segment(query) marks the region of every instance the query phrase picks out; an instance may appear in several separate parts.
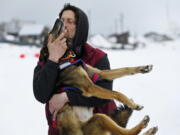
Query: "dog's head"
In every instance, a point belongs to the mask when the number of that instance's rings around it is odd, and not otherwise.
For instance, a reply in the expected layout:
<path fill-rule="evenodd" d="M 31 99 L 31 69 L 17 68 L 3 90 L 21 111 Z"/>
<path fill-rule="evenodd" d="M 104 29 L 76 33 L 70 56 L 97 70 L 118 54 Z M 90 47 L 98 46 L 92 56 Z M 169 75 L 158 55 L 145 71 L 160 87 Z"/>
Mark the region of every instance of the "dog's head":
<path fill-rule="evenodd" d="M 132 115 L 133 111 L 132 109 L 125 105 L 120 105 L 117 109 L 117 111 L 116 109 L 112 115 L 111 115 L 113 120 L 119 125 L 120 125 L 120 126 L 125 128 L 131 115 Z"/>
<path fill-rule="evenodd" d="M 40 61 L 46 61 L 49 55 L 47 46 L 48 42 L 49 35 L 52 35 L 54 41 L 64 30 L 64 25 L 63 21 L 58 18 L 57 18 L 52 28 L 52 29 L 45 38 L 43 46 L 40 52 Z M 72 39 L 65 36 L 67 44 L 67 50 L 73 49 L 72 48 Z"/>
<path fill-rule="evenodd" d="M 52 29 L 49 34 L 51 34 L 52 35 L 54 39 L 56 39 L 64 29 L 64 24 L 61 20 L 57 18 Z"/>

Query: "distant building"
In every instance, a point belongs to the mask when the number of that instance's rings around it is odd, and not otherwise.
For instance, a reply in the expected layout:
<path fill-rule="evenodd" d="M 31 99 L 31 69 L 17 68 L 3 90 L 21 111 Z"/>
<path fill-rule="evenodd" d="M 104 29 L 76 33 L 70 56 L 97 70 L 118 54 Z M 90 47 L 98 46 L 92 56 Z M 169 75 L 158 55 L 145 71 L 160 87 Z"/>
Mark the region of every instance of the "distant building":
<path fill-rule="evenodd" d="M 144 37 L 152 41 L 157 42 L 170 41 L 174 39 L 169 36 L 165 34 L 160 34 L 156 32 L 149 32 L 145 34 L 144 33 Z"/>
<path fill-rule="evenodd" d="M 1 23 L 0 26 L 0 40 L 4 40 L 5 38 L 5 23 Z"/>
<path fill-rule="evenodd" d="M 109 36 L 109 40 L 117 44 L 116 45 L 115 47 L 114 45 L 114 49 L 132 49 L 132 50 L 136 49 L 138 44 L 140 44 L 136 41 L 135 41 L 132 43 L 131 44 L 129 40 L 130 34 L 127 30 L 127 32 L 124 32 L 119 34 L 115 33 L 116 34 L 112 34 Z"/>
<path fill-rule="evenodd" d="M 25 24 L 27 25 L 23 25 L 20 30 L 18 34 L 19 40 L 21 42 L 26 43 L 30 43 L 41 44 L 44 39 L 45 35 L 47 35 L 47 34 L 49 30 L 49 28 L 44 25 L 36 24 Z"/>
<path fill-rule="evenodd" d="M 129 43 L 128 40 L 129 36 L 129 32 L 125 32 L 120 34 L 114 33 L 116 34 L 112 34 L 108 37 L 111 38 L 113 37 L 117 40 L 114 42 L 124 44 L 128 44 Z"/>
<path fill-rule="evenodd" d="M 10 22 L 6 22 L 0 23 L 0 40 L 3 41 L 18 44 L 22 44 L 20 45 L 27 44 L 32 44 L 41 45 L 44 40 L 45 34 L 46 36 L 49 31 L 49 29 L 48 27 L 44 25 L 36 24 L 35 22 L 31 21 L 26 21 L 17 19 L 12 19 Z"/>
<path fill-rule="evenodd" d="M 12 19 L 10 22 L 6 23 L 5 28 L 5 30 L 8 35 L 11 35 L 16 37 L 17 36 L 22 24 L 22 22 L 20 20 L 16 19 Z"/>

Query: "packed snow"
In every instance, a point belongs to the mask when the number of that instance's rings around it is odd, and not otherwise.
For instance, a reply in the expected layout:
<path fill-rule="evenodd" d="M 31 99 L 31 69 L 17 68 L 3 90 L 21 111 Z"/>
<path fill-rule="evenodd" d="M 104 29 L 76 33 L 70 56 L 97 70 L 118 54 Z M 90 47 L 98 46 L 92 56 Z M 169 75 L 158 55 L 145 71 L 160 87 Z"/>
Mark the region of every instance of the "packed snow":
<path fill-rule="evenodd" d="M 180 111 L 180 102 L 179 93 L 180 87 L 179 83 L 180 77 L 180 61 L 178 60 L 180 57 L 180 40 L 176 40 L 171 42 L 159 43 L 146 42 L 146 47 L 137 49 L 135 51 L 121 50 L 104 50 L 108 55 L 112 68 L 153 64 L 153 71 L 147 74 L 139 74 L 118 79 L 114 81 L 114 89 L 124 93 L 138 103 L 143 105 L 144 109 L 141 111 L 134 111 L 134 112 L 129 122 L 128 127 L 129 128 L 139 122 L 145 115 L 149 115 L 151 119 L 147 128 L 154 126 L 158 126 L 159 128 L 157 135 L 176 135 L 180 134 L 180 121 L 179 117 Z M 33 71 L 38 59 L 36 56 L 40 48 L 23 46 L 11 45 L 3 43 L 0 43 L 0 57 L 1 61 L 0 72 L 0 103 L 1 107 L 0 116 L 0 123 L 1 135 L 47 135 L 47 123 L 45 118 L 44 105 L 35 100 L 32 87 Z"/>

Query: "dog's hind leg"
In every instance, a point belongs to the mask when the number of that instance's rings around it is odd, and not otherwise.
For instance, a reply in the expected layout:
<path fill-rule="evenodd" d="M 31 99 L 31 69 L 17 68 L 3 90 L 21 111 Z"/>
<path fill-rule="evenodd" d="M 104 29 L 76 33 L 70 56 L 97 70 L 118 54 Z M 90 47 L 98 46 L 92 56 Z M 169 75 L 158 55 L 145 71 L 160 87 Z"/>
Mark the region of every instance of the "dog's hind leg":
<path fill-rule="evenodd" d="M 151 71 L 153 66 L 151 65 L 142 66 L 132 67 L 128 67 L 115 69 L 109 70 L 100 70 L 92 67 L 88 65 L 87 67 L 88 67 L 87 73 L 88 71 L 89 76 L 92 76 L 93 73 L 98 73 L 100 75 L 100 79 L 114 80 L 114 79 L 122 77 L 127 75 L 131 75 L 139 73 L 147 73 Z"/>
<path fill-rule="evenodd" d="M 130 129 L 123 128 L 119 126 L 109 117 L 103 114 L 95 114 L 92 118 L 87 121 L 83 126 L 82 129 L 84 133 L 84 135 L 103 135 L 107 132 L 108 132 L 119 135 L 137 135 L 142 129 L 146 127 L 149 121 L 149 117 L 147 116 L 145 116 L 143 120 L 138 124 L 134 127 Z"/>
<path fill-rule="evenodd" d="M 86 90 L 83 90 L 83 95 L 88 97 L 93 96 L 104 99 L 115 99 L 121 102 L 131 108 L 135 110 L 140 110 L 144 107 L 140 105 L 133 102 L 133 100 L 129 99 L 127 96 L 120 92 L 115 91 L 111 91 L 107 89 L 100 87 L 96 85 L 92 85 L 88 87 L 87 86 Z"/>

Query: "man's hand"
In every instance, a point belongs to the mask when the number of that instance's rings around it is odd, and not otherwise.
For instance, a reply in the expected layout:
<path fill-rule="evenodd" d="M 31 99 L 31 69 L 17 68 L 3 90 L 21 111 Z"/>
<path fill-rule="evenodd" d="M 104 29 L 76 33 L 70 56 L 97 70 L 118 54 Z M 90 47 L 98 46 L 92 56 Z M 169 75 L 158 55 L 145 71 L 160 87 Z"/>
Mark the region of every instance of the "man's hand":
<path fill-rule="evenodd" d="M 52 115 L 53 113 L 53 119 L 55 119 L 58 111 L 64 106 L 64 104 L 68 102 L 69 100 L 67 96 L 66 92 L 61 92 L 63 93 L 53 95 L 49 102 L 49 109 L 51 113 Z"/>
<path fill-rule="evenodd" d="M 56 118 L 56 116 L 58 112 L 64 105 L 64 104 L 68 102 L 69 100 L 67 96 L 66 92 L 61 92 L 63 93 L 53 95 L 49 102 L 49 110 L 53 116 L 53 120 L 57 119 Z"/>
<path fill-rule="evenodd" d="M 49 60 L 53 61 L 54 62 L 58 63 L 60 57 L 61 58 L 63 56 L 67 48 L 66 39 L 64 36 L 65 36 L 65 32 L 67 31 L 62 32 L 55 40 L 54 38 L 50 33 L 49 37 L 48 42 L 47 48 L 48 46 L 49 56 Z"/>
<path fill-rule="evenodd" d="M 64 105 L 64 104 L 68 102 L 69 100 L 67 96 L 66 92 L 61 92 L 63 93 L 53 95 L 49 102 L 49 109 L 51 113 L 54 113 L 54 111 L 59 111 Z"/>

